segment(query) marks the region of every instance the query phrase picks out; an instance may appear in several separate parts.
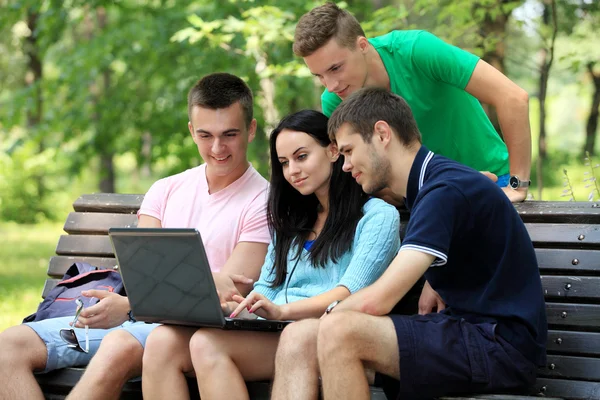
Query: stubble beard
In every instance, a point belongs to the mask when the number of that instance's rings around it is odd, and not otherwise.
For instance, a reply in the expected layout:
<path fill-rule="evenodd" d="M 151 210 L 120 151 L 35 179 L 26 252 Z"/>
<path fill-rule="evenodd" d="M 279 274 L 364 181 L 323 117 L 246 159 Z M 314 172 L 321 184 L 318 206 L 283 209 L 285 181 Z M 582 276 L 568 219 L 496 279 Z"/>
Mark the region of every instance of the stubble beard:
<path fill-rule="evenodd" d="M 389 179 L 391 172 L 391 165 L 390 161 L 379 156 L 373 150 L 370 155 L 370 158 L 373 175 L 373 181 L 369 187 L 364 191 L 368 194 L 373 194 L 378 192 L 388 187 Z"/>

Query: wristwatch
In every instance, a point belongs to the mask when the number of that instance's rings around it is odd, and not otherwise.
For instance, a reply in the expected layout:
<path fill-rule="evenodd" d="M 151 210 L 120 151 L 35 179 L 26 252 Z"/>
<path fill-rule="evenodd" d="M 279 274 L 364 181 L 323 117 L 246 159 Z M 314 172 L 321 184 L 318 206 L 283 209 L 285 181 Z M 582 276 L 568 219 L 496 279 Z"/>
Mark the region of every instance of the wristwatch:
<path fill-rule="evenodd" d="M 527 188 L 530 186 L 531 182 L 530 180 L 524 181 L 523 181 L 516 175 L 512 175 L 509 179 L 509 185 L 512 189 L 516 190 L 520 188 Z"/>
<path fill-rule="evenodd" d="M 333 302 L 326 308 L 325 313 L 328 314 L 341 302 L 341 300 L 337 300 Z"/>

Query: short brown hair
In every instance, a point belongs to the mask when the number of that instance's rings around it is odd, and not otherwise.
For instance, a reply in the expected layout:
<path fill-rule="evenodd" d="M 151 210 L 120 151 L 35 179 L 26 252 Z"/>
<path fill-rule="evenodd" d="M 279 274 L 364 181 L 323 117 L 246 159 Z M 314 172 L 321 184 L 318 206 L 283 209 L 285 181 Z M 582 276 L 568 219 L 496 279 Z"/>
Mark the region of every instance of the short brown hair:
<path fill-rule="evenodd" d="M 336 108 L 328 122 L 328 133 L 333 142 L 337 132 L 343 124 L 348 123 L 354 131 L 360 134 L 365 143 L 369 143 L 372 138 L 375 124 L 379 121 L 387 122 L 401 142 L 407 147 L 416 142 L 421 143 L 421 135 L 411 110 L 406 101 L 401 97 L 385 89 L 373 87 L 361 89 L 353 93 Z"/>
<path fill-rule="evenodd" d="M 239 101 L 244 114 L 244 118 L 247 128 L 253 119 L 253 100 L 252 91 L 242 79 L 234 75 L 226 73 L 213 73 L 202 78 L 189 90 L 188 97 L 188 116 L 191 122 L 191 113 L 194 106 L 198 106 L 214 110 L 226 108 Z"/>
<path fill-rule="evenodd" d="M 354 16 L 347 11 L 340 9 L 335 3 L 329 2 L 311 10 L 300 18 L 295 30 L 293 49 L 294 53 L 301 57 L 307 57 L 326 44 L 331 38 L 335 38 L 339 45 L 347 48 L 354 49 L 356 45 L 356 39 L 360 36 L 365 36 L 364 31 Z"/>

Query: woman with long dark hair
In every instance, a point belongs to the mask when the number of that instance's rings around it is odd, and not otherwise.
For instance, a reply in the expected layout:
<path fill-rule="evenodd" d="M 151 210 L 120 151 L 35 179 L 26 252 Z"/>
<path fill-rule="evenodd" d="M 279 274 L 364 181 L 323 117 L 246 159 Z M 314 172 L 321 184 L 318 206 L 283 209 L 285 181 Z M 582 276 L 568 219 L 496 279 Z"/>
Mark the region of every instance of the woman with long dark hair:
<path fill-rule="evenodd" d="M 327 133 L 327 117 L 317 111 L 305 110 L 286 116 L 273 131 L 270 138 L 271 182 L 268 203 L 268 216 L 272 239 L 259 280 L 255 283 L 254 290 L 245 298 L 233 296 L 239 305 L 231 315 L 236 317 L 241 310 L 265 319 L 296 320 L 320 317 L 330 303 L 344 298 L 375 281 L 387 267 L 399 249 L 399 215 L 396 209 L 379 199 L 369 198 L 350 174 L 342 171 L 343 161 Z M 280 334 L 267 332 L 229 331 L 201 328 L 190 339 L 189 358 L 179 367 L 182 373 L 195 372 L 202 399 L 221 398 L 248 398 L 245 381 L 272 379 L 274 370 L 274 360 Z M 167 382 L 145 382 L 148 377 L 143 375 L 144 388 L 153 387 L 151 392 L 144 391 L 144 398 L 159 398 L 166 394 L 170 398 L 188 398 L 188 387 L 175 387 Z"/>

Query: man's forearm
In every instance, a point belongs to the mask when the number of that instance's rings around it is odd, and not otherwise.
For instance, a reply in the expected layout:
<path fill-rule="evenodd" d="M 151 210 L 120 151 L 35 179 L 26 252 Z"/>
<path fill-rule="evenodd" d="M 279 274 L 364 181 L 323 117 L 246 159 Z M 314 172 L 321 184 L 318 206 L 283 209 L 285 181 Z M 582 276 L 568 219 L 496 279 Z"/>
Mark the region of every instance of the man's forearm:
<path fill-rule="evenodd" d="M 526 94 L 521 97 L 516 97 L 511 99 L 507 99 L 501 106 L 497 107 L 498 119 L 503 133 L 504 139 L 508 149 L 511 175 L 516 175 L 522 180 L 529 180 L 531 167 L 531 150 L 532 146 L 531 139 L 531 133 L 529 121 L 529 109 Z"/>
<path fill-rule="evenodd" d="M 337 308 L 357 311 L 373 315 L 387 315 L 393 308 L 408 292 L 425 272 L 435 258 L 434 256 L 414 250 L 400 251 L 396 257 L 384 273 L 376 282 L 369 286 L 356 292 L 345 300 L 341 302 Z"/>

